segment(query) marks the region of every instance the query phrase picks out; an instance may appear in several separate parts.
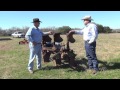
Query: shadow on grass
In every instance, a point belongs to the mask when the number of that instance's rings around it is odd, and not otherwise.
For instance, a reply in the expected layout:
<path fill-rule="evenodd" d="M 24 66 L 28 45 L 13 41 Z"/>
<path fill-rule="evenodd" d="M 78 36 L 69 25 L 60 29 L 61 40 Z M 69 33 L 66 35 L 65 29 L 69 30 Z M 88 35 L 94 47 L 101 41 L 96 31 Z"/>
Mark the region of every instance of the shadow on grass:
<path fill-rule="evenodd" d="M 107 62 L 102 60 L 98 60 L 100 72 L 101 71 L 109 70 L 120 69 L 120 62 L 118 62 L 117 63 L 114 58 L 112 61 L 115 61 L 115 62 Z M 85 71 L 88 67 L 88 63 L 87 65 L 88 61 L 88 60 L 84 58 L 80 59 L 82 60 L 76 60 L 80 67 L 80 69 L 84 68 L 83 69 L 85 68 L 82 66 L 82 64 L 86 66 Z M 119 59 L 120 58 L 117 59 L 118 61 Z"/>
<path fill-rule="evenodd" d="M 105 67 L 109 70 L 120 69 L 120 62 L 110 62 L 106 64 Z"/>
<path fill-rule="evenodd" d="M 76 59 L 77 67 L 74 69 L 69 69 L 67 68 L 71 68 L 70 67 L 68 63 L 67 64 L 63 64 L 60 66 L 55 67 L 57 66 L 47 66 L 41 69 L 44 70 L 48 70 L 57 69 L 68 69 L 68 71 L 69 72 L 76 71 L 81 72 L 82 71 L 86 71 L 88 67 L 88 60 L 84 58 L 80 59 Z M 120 69 L 120 63 L 118 62 L 119 63 L 115 62 L 108 62 L 100 60 L 98 60 L 100 66 L 99 67 L 100 71 L 110 70 L 113 69 L 113 70 L 116 69 Z"/>
<path fill-rule="evenodd" d="M 0 38 L 0 41 L 11 40 L 13 39 L 10 38 Z"/>
<path fill-rule="evenodd" d="M 81 64 L 84 64 L 85 66 L 87 66 L 87 60 L 85 58 L 82 58 L 81 60 L 76 60 L 77 66 L 76 68 L 72 68 L 70 69 L 69 63 L 62 63 L 62 65 L 61 66 L 47 66 L 42 68 L 42 70 L 53 70 L 53 69 L 68 69 L 68 72 L 70 72 L 70 71 L 78 71 L 79 73 L 80 71 L 85 71 L 86 69 L 86 68 L 81 66 Z M 68 68 L 69 68 L 69 69 Z"/>
<path fill-rule="evenodd" d="M 120 62 L 118 62 L 114 61 L 117 60 L 115 59 L 111 60 L 116 62 L 108 62 L 102 60 L 98 60 L 99 66 L 100 71 L 111 70 L 120 69 Z M 80 71 L 86 71 L 86 70 L 88 67 L 88 60 L 84 58 L 83 57 L 80 61 L 80 59 L 76 59 L 76 61 L 78 65 L 79 66 L 75 69 L 79 72 Z M 119 60 L 119 58 L 117 59 L 118 60 Z"/>

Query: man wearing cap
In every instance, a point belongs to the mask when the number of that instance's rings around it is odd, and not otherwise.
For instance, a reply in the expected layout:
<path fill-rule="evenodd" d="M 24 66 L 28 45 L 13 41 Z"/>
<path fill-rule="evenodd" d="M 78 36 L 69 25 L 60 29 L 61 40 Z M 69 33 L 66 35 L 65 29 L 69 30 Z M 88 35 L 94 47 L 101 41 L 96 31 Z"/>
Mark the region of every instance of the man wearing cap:
<path fill-rule="evenodd" d="M 39 18 L 34 18 L 32 23 L 34 24 L 34 27 L 29 28 L 29 29 L 26 34 L 25 36 L 26 38 L 29 42 L 30 54 L 28 66 L 28 69 L 30 73 L 33 73 L 33 65 L 34 65 L 33 61 L 36 57 L 37 67 L 38 70 L 41 69 L 41 48 L 42 50 L 41 44 L 42 40 L 42 36 L 48 34 L 52 34 L 52 32 L 50 31 L 46 33 L 44 33 L 38 28 L 40 24 L 41 20 L 40 22 Z"/>
<path fill-rule="evenodd" d="M 85 27 L 84 29 L 80 30 L 72 30 L 68 33 L 73 33 L 83 35 L 83 39 L 85 42 L 86 58 L 87 56 L 88 60 L 89 69 L 92 69 L 93 70 L 93 74 L 95 74 L 98 70 L 99 72 L 98 66 L 98 62 L 96 54 L 96 40 L 98 36 L 98 30 L 97 26 L 93 23 L 90 21 L 94 19 L 91 19 L 91 16 L 86 16 L 81 20 L 83 20 Z"/>

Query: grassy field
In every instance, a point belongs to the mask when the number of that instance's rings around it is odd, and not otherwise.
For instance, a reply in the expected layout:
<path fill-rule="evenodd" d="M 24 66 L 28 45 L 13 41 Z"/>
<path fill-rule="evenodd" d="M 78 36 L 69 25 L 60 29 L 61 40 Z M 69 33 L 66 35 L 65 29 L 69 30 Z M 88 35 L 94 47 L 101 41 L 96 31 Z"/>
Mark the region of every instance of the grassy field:
<path fill-rule="evenodd" d="M 42 65 L 43 69 L 35 72 L 34 74 L 30 74 L 27 69 L 28 60 L 29 56 L 29 50 L 28 45 L 19 45 L 18 42 L 24 39 L 16 38 L 9 37 L 13 40 L 4 41 L 0 41 L 0 79 L 119 79 L 120 77 L 120 34 L 100 34 L 97 41 L 97 51 L 96 51 L 99 62 L 99 66 L 101 70 L 102 69 L 107 68 L 103 71 L 98 72 L 96 75 L 94 75 L 90 72 L 92 71 L 82 69 L 87 67 L 87 62 L 85 54 L 84 43 L 83 39 L 82 41 L 82 36 L 74 35 L 74 37 L 76 40 L 77 41 L 73 44 L 71 43 L 69 48 L 74 49 L 74 50 L 77 55 L 76 59 L 79 63 L 80 68 L 76 70 L 74 70 L 68 67 L 54 68 L 53 63 L 54 62 L 51 62 L 47 64 L 44 64 L 42 61 Z M 36 70 L 36 60 L 34 63 L 34 70 Z M 66 42 L 66 36 L 63 35 L 62 37 L 64 38 L 64 42 Z M 2 38 L 1 36 L 0 38 Z"/>

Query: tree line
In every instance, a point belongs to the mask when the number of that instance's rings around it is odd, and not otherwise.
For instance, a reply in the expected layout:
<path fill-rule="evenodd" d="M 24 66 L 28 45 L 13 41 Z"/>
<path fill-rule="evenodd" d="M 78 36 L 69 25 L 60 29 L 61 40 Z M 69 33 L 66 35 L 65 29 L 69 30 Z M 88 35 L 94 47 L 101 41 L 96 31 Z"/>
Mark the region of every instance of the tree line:
<path fill-rule="evenodd" d="M 71 30 L 77 30 L 75 29 L 79 30 L 81 28 L 72 28 L 68 26 L 63 26 L 61 27 L 57 27 L 59 28 L 54 27 L 42 28 L 40 29 L 44 32 L 49 31 L 57 32 L 62 34 L 66 34 L 67 33 Z M 19 28 L 17 27 L 13 27 L 8 29 L 4 29 L 0 28 L 0 36 L 12 36 L 10 35 L 16 31 L 20 31 L 26 33 L 29 28 L 30 27 L 25 26 L 27 27 Z M 109 26 L 104 26 L 100 24 L 96 24 L 98 28 L 98 32 L 101 33 L 115 33 L 120 32 L 119 30 L 117 31 L 112 30 Z"/>

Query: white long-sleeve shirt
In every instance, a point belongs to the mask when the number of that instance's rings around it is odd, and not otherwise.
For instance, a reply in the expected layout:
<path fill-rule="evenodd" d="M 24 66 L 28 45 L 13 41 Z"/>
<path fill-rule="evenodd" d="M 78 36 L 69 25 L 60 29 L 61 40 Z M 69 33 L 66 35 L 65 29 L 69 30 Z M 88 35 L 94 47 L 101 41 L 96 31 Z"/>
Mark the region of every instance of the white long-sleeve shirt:
<path fill-rule="evenodd" d="M 96 41 L 96 40 L 98 36 L 98 29 L 96 25 L 92 23 L 88 23 L 90 24 L 87 24 L 85 28 L 81 30 L 75 30 L 75 33 L 78 34 L 83 35 L 83 40 L 88 41 L 89 40 L 88 44 L 89 43 L 93 43 L 92 42 Z"/>

